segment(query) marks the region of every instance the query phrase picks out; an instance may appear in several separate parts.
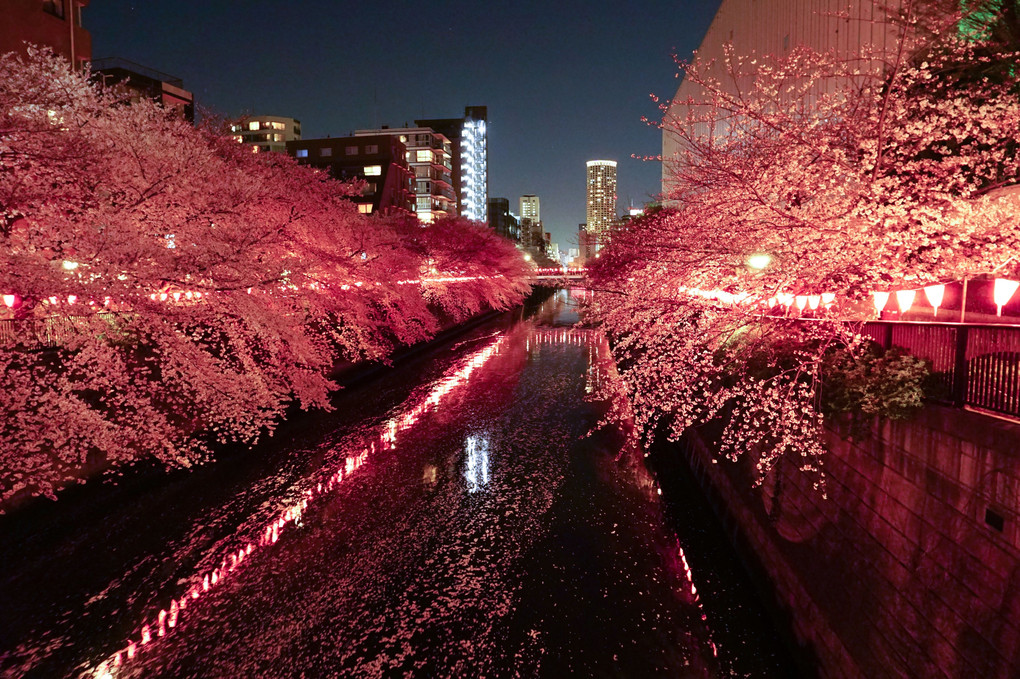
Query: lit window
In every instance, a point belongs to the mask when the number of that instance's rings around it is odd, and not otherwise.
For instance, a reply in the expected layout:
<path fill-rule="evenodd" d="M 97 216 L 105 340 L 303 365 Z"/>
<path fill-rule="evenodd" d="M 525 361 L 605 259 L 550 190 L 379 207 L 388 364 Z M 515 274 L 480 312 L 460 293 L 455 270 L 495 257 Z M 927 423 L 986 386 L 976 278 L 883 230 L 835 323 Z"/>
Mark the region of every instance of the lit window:
<path fill-rule="evenodd" d="M 239 135 L 236 135 L 233 137 L 235 141 L 240 142 L 238 143 L 243 142 L 243 136 Z"/>
<path fill-rule="evenodd" d="M 250 121 L 249 124 L 248 129 L 251 130 L 258 130 L 259 128 L 259 122 L 257 121 Z"/>
<path fill-rule="evenodd" d="M 257 146 L 252 146 L 252 152 L 254 153 L 258 153 L 260 152 L 260 148 Z"/>
<path fill-rule="evenodd" d="M 280 142 L 284 141 L 284 135 L 282 134 L 277 133 L 273 134 L 273 140 L 277 142 Z"/>
<path fill-rule="evenodd" d="M 373 209 L 372 204 L 359 204 L 358 207 L 359 213 L 366 214 L 371 214 Z"/>
<path fill-rule="evenodd" d="M 370 155 L 378 153 L 378 145 L 367 145 L 365 148 L 365 153 Z"/>
<path fill-rule="evenodd" d="M 416 162 L 432 162 L 434 157 L 432 150 L 418 150 L 416 153 Z"/>
<path fill-rule="evenodd" d="M 230 131 L 233 132 L 237 132 L 241 129 L 239 125 L 231 125 L 230 127 Z"/>
<path fill-rule="evenodd" d="M 286 129 L 286 125 L 282 122 L 273 122 L 271 123 L 272 129 L 279 130 L 284 130 Z"/>
<path fill-rule="evenodd" d="M 408 140 L 408 139 L 407 135 L 400 135 L 399 138 L 402 143 L 406 143 Z"/>
<path fill-rule="evenodd" d="M 319 155 L 325 157 L 332 156 L 332 148 L 328 147 L 323 147 L 319 149 Z"/>
<path fill-rule="evenodd" d="M 370 166 L 365 166 L 364 171 L 365 176 L 381 176 L 381 165 L 372 165 Z"/>
<path fill-rule="evenodd" d="M 296 152 L 296 157 L 301 158 L 307 158 L 308 156 L 308 149 L 298 149 Z"/>
<path fill-rule="evenodd" d="M 345 150 L 345 154 L 349 156 L 358 154 L 358 146 L 354 145 L 355 146 L 347 146 Z"/>

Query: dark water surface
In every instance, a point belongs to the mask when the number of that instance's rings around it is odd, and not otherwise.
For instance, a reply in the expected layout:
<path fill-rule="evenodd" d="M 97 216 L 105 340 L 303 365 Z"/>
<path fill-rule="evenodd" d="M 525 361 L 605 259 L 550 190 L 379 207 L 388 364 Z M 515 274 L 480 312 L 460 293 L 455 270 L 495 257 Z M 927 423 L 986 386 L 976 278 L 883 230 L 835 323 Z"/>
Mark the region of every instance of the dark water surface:
<path fill-rule="evenodd" d="M 0 519 L 0 670 L 5 676 L 214 677 L 533 677 L 790 677 L 789 661 L 699 497 L 672 497 L 667 508 L 638 451 L 613 427 L 588 435 L 606 406 L 586 398 L 614 375 L 604 337 L 576 323 L 571 296 L 561 291 L 529 318 L 506 316 L 338 397 L 336 412 L 306 416 L 282 430 L 268 446 L 189 472 L 149 475 L 68 495 L 58 503 Z"/>

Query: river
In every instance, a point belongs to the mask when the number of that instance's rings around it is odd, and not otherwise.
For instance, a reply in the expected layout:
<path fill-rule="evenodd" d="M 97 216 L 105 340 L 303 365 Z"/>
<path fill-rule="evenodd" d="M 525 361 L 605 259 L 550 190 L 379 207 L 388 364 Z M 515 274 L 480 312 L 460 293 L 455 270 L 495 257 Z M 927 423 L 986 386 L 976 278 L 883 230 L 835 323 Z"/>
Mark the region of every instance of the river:
<path fill-rule="evenodd" d="M 795 677 L 785 650 L 716 523 L 693 487 L 664 498 L 638 447 L 612 425 L 593 431 L 607 410 L 599 391 L 615 374 L 605 339 L 595 330 L 578 325 L 576 302 L 584 292 L 560 291 L 535 310 L 509 313 L 338 394 L 333 412 L 300 415 L 252 451 L 231 451 L 218 461 L 190 471 L 140 472 L 73 490 L 57 501 L 1 517 L 0 670 L 4 676 L 161 677 Z"/>

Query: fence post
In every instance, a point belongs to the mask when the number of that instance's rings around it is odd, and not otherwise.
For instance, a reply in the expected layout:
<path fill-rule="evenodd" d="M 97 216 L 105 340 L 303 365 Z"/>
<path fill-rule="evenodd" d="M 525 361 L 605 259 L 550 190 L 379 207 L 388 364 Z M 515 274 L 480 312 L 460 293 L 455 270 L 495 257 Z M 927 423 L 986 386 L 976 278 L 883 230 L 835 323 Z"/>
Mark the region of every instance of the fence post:
<path fill-rule="evenodd" d="M 967 361 L 968 327 L 961 324 L 955 328 L 956 332 L 954 367 L 952 385 L 952 399 L 954 406 L 961 408 L 965 406 L 967 395 L 968 371 Z"/>
<path fill-rule="evenodd" d="M 883 340 L 882 345 L 884 350 L 888 351 L 893 347 L 893 330 L 894 324 L 890 322 L 886 322 L 884 325 Z"/>

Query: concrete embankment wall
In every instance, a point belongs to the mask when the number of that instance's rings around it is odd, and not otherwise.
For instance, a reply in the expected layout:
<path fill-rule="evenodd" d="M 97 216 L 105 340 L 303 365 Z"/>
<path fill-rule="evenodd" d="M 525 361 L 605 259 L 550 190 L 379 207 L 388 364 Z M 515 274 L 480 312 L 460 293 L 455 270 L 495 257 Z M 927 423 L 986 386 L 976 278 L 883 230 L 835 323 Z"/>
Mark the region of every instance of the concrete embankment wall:
<path fill-rule="evenodd" d="M 825 462 L 828 500 L 812 487 L 812 478 L 796 469 L 796 460 L 786 460 L 760 488 L 753 488 L 754 461 L 749 454 L 737 462 L 716 461 L 704 435 L 686 435 L 680 448 L 750 567 L 771 592 L 776 606 L 820 678 L 896 677 L 1009 679 L 1020 677 L 1020 425 L 972 412 L 931 406 L 910 422 L 876 422 L 851 436 L 848 428 L 827 432 L 829 453 Z"/>

